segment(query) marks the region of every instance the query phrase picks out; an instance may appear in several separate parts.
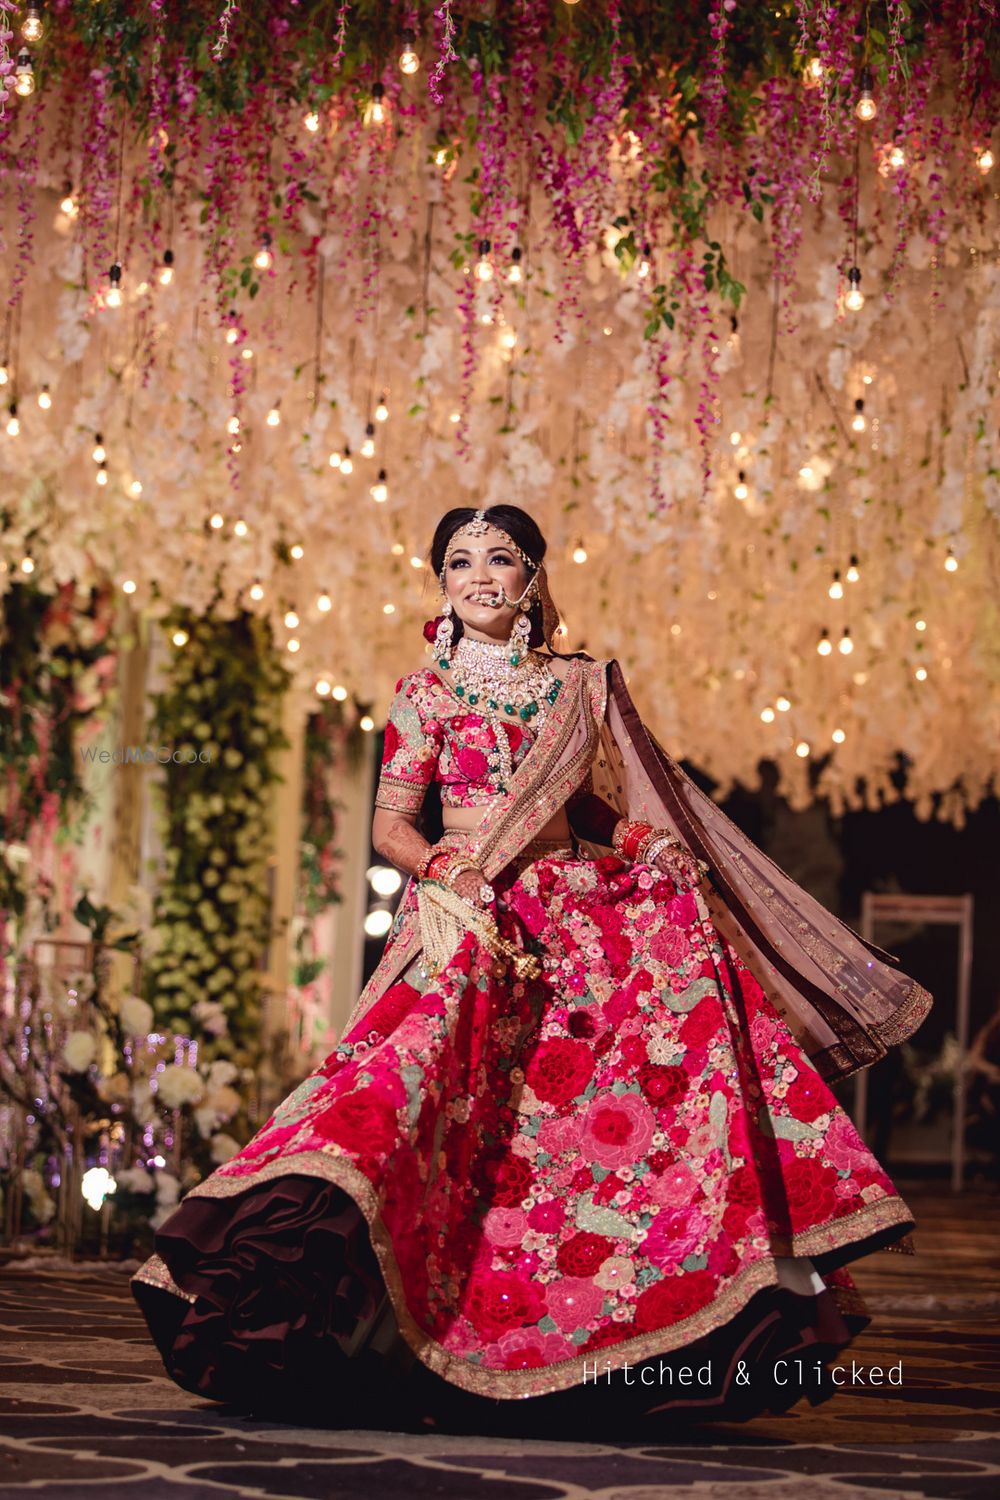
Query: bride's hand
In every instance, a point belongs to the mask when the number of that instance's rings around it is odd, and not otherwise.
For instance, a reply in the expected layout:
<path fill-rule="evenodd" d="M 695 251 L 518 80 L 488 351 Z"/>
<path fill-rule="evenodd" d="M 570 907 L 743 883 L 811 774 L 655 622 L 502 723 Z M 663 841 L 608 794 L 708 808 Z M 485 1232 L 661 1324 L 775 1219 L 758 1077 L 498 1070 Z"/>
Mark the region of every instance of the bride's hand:
<path fill-rule="evenodd" d="M 688 885 L 692 888 L 696 887 L 708 872 L 708 867 L 692 853 L 679 845 L 669 845 L 658 853 L 652 862 L 656 868 L 669 875 L 677 882 Z"/>
<path fill-rule="evenodd" d="M 458 895 L 471 904 L 481 909 L 488 909 L 487 904 L 482 901 L 480 893 L 482 886 L 487 883 L 485 875 L 477 869 L 469 869 L 461 872 L 454 881 L 453 888 Z"/>

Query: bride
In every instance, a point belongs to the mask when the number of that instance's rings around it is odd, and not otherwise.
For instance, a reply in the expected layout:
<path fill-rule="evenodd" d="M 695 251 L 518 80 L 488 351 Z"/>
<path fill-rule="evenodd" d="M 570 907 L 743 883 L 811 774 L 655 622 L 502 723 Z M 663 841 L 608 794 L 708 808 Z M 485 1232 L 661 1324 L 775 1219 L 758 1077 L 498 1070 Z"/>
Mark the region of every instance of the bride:
<path fill-rule="evenodd" d="M 381 958 L 331 1056 L 288 1096 L 238 1154 L 193 1188 L 156 1233 L 155 1251 L 131 1283 L 171 1377 L 190 1392 L 248 1406 L 315 1400 L 337 1415 L 348 1392 L 397 1390 L 400 1402 L 501 1411 L 494 1398 L 533 1398 L 532 1411 L 565 1411 L 601 1395 L 635 1416 L 675 1411 L 742 1417 L 831 1394 L 830 1362 L 870 1320 L 845 1265 L 879 1248 L 911 1250 L 912 1215 L 829 1086 L 875 1060 L 918 1028 L 932 997 L 788 878 L 692 783 L 643 726 L 617 663 L 553 650 L 558 616 L 547 587 L 544 538 L 526 511 L 451 509 L 437 525 L 430 558 L 444 597 L 441 616 L 426 626 L 431 664 L 401 678 L 389 713 L 373 830 L 374 846 L 410 877 Z M 435 806 L 444 830 L 432 844 L 421 830 Z"/>

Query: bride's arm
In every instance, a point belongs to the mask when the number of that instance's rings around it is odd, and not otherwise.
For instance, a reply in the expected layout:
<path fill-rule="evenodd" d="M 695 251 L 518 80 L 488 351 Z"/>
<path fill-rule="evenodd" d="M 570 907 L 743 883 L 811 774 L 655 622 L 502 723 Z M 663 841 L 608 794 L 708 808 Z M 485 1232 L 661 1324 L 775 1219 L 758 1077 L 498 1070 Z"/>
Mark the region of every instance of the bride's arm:
<path fill-rule="evenodd" d="M 416 815 L 410 816 L 376 806 L 372 827 L 372 842 L 377 852 L 399 869 L 410 875 L 415 874 L 422 860 L 432 846 L 416 829 Z"/>

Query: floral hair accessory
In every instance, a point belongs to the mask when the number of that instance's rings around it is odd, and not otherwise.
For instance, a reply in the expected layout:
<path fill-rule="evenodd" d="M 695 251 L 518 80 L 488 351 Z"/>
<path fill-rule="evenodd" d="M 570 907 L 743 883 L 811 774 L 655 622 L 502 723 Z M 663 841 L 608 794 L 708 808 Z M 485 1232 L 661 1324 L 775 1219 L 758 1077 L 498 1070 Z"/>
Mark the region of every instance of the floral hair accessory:
<path fill-rule="evenodd" d="M 423 635 L 426 640 L 433 644 L 435 639 L 438 627 L 445 616 L 439 615 L 433 619 L 426 622 L 423 627 Z"/>

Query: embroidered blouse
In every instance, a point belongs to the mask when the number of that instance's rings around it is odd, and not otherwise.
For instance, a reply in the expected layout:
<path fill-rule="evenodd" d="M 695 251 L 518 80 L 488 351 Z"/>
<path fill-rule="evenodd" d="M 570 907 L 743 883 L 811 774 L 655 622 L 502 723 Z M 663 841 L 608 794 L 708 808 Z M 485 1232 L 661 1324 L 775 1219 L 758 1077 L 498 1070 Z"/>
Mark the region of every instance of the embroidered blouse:
<path fill-rule="evenodd" d="M 459 703 L 430 668 L 422 668 L 398 680 L 386 725 L 382 764 L 374 806 L 410 815 L 418 814 L 430 783 L 438 781 L 443 807 L 483 806 L 498 795 L 499 758 L 492 721 Z M 566 804 L 574 828 L 584 836 L 608 844 L 619 814 L 593 792 L 589 776 Z M 538 730 L 502 718 L 500 730 L 508 736 L 513 770 L 517 769 L 534 743 Z"/>

